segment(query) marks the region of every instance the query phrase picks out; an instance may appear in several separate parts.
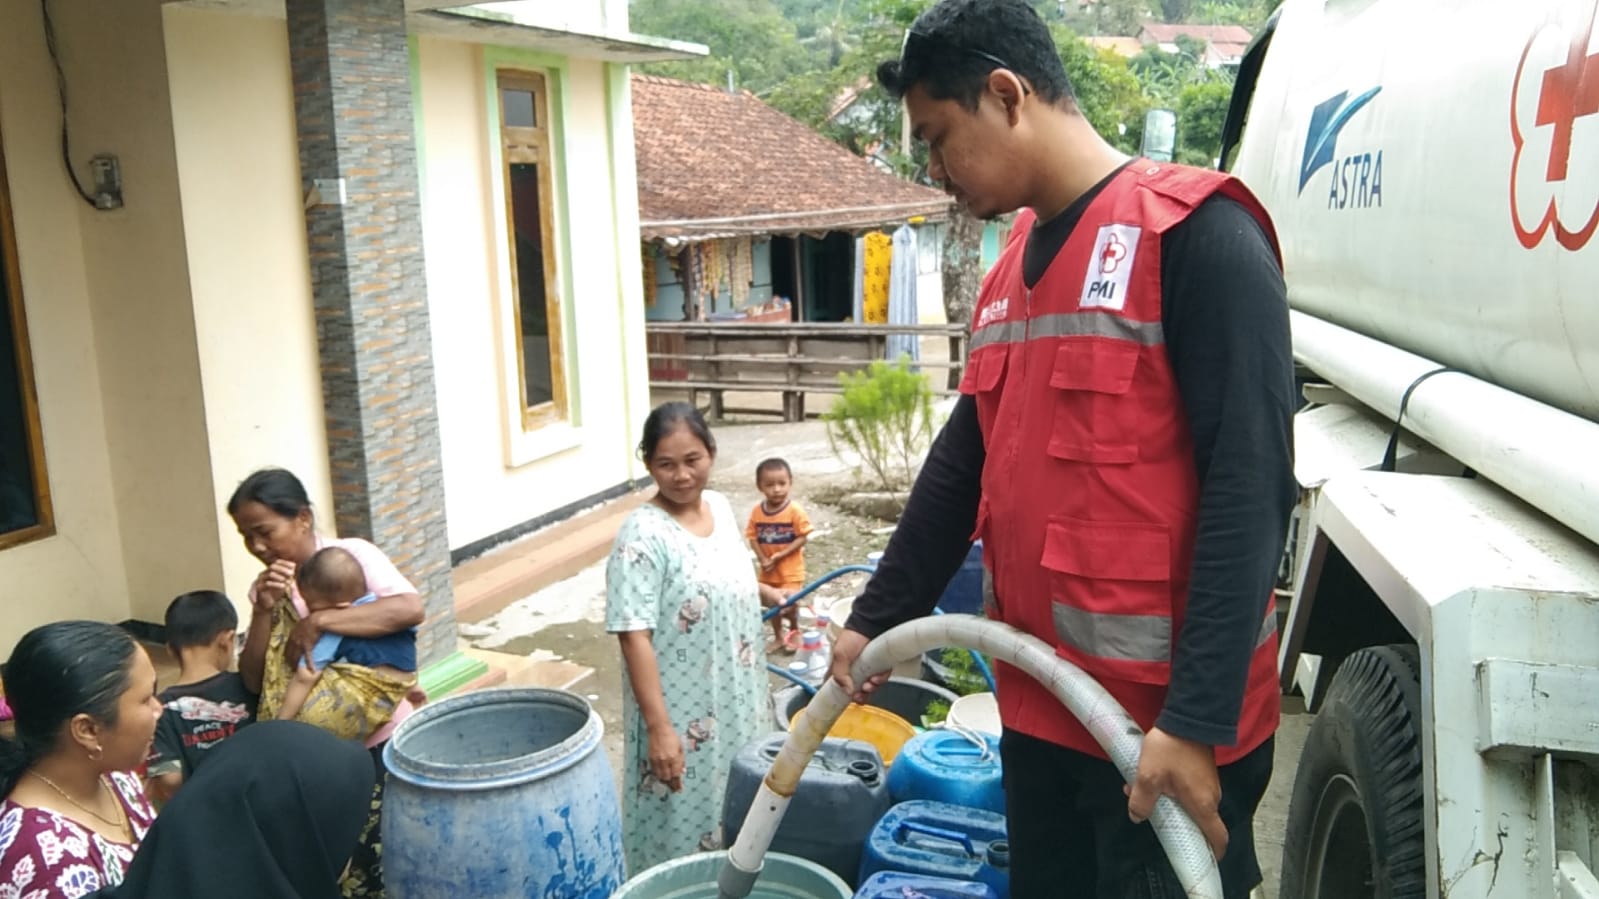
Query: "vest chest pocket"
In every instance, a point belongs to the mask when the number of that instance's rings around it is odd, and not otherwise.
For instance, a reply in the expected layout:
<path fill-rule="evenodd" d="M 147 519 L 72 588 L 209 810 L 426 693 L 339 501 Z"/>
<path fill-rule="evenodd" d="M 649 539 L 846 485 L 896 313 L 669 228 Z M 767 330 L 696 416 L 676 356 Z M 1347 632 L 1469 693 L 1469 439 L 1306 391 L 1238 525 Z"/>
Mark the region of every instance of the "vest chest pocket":
<path fill-rule="evenodd" d="M 1142 347 L 1132 342 L 1099 337 L 1065 339 L 1055 352 L 1049 383 L 1054 395 L 1050 438 L 1047 450 L 1051 456 L 1070 461 L 1101 464 L 1128 464 L 1139 460 L 1136 420 L 1138 412 L 1129 396 Z"/>
<path fill-rule="evenodd" d="M 1108 523 L 1058 517 L 1049 520 L 1041 562 L 1050 579 L 1051 613 L 1058 645 L 1068 650 L 1068 657 L 1092 673 L 1142 683 L 1165 683 L 1169 670 L 1172 641 L 1172 604 L 1170 536 L 1167 526 L 1156 523 Z"/>

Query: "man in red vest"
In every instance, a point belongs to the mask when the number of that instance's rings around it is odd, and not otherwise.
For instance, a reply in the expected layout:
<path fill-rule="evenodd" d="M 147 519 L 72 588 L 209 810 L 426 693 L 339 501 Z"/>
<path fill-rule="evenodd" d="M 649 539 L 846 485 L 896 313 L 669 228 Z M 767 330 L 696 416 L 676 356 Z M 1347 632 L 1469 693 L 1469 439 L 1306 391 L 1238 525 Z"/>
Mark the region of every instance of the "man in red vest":
<path fill-rule="evenodd" d="M 834 651 L 833 676 L 851 690 L 849 668 L 871 636 L 930 611 L 973 540 L 981 539 L 994 587 L 989 614 L 1038 637 L 1099 680 L 1147 732 L 1136 780 L 1128 789 L 1097 744 L 1048 692 L 1012 667 L 997 666 L 1013 896 L 1181 897 L 1183 893 L 1146 820 L 1161 793 L 1176 799 L 1198 823 L 1220 861 L 1226 896 L 1243 899 L 1260 880 L 1251 819 L 1270 777 L 1279 699 L 1272 590 L 1297 489 L 1291 470 L 1291 415 L 1296 405 L 1285 290 L 1271 219 L 1241 184 L 1218 172 L 1130 159 L 1103 140 L 1082 116 L 1049 31 L 1026 0 L 944 0 L 917 19 L 898 58 L 879 67 L 878 80 L 905 104 L 916 138 L 928 146 L 928 173 L 974 215 L 988 219 L 1020 209 L 1011 240 L 986 278 L 976 307 L 962 395 L 924 463 L 901 521 Z"/>

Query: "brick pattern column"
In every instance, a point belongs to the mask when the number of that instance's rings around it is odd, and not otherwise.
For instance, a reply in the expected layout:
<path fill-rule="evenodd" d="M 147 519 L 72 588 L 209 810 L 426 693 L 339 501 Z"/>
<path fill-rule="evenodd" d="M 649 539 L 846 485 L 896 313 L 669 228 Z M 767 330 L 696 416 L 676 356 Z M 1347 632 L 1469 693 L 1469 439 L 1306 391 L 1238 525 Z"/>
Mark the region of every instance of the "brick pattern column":
<path fill-rule="evenodd" d="M 308 192 L 316 181 L 343 179 L 347 198 L 341 206 L 334 191 L 306 213 L 337 531 L 340 535 L 366 537 L 382 548 L 421 591 L 429 616 L 418 640 L 423 664 L 448 656 L 455 648 L 455 624 L 420 216 L 419 183 L 403 0 L 287 0 L 286 7 L 303 183 Z"/>

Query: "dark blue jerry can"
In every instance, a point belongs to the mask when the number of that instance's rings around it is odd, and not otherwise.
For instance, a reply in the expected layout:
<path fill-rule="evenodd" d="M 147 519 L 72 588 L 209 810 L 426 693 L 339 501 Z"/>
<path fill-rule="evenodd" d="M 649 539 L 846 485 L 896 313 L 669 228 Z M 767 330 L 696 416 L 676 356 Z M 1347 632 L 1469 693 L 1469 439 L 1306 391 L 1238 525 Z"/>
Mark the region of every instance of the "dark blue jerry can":
<path fill-rule="evenodd" d="M 861 864 L 862 845 L 875 824 L 892 806 L 880 755 L 872 743 L 827 737 L 808 763 L 771 844 L 771 850 L 821 864 L 852 887 Z M 760 786 L 784 744 L 788 734 L 775 733 L 756 739 L 740 749 L 731 766 L 724 796 L 723 815 L 723 842 L 730 846 L 736 840 Z"/>
<path fill-rule="evenodd" d="M 882 870 L 984 883 L 993 889 L 997 899 L 1009 898 L 1009 850 L 1004 816 L 990 811 L 932 801 L 915 800 L 898 804 L 889 810 L 872 830 L 864 850 L 859 879 L 863 881 Z"/>

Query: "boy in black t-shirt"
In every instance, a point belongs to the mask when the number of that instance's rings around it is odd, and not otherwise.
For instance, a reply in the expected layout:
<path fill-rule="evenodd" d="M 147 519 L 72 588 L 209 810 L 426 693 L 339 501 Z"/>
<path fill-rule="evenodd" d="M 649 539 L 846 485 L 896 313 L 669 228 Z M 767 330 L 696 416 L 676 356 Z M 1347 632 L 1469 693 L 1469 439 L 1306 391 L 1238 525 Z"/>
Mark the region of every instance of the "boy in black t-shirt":
<path fill-rule="evenodd" d="M 218 591 L 197 591 L 180 595 L 169 605 L 165 620 L 167 645 L 181 665 L 179 678 L 159 696 L 165 708 L 157 727 L 147 765 L 148 791 L 157 802 L 167 802 L 213 746 L 255 720 L 258 697 L 249 691 L 233 668 L 238 617 L 231 601 Z"/>

